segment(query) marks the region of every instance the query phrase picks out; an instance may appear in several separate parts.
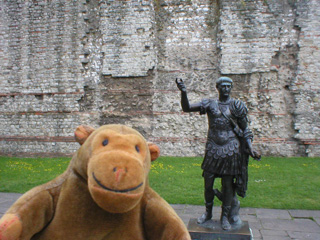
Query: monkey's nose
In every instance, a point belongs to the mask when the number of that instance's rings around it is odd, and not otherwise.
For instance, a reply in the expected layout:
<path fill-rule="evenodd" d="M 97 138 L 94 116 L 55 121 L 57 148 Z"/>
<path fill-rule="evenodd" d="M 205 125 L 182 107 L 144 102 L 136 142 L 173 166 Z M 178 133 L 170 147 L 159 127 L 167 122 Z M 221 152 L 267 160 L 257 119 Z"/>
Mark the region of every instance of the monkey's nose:
<path fill-rule="evenodd" d="M 121 179 L 125 176 L 128 171 L 126 167 L 124 168 L 115 167 L 114 166 L 113 171 L 115 175 L 115 178 L 117 183 L 121 181 Z"/>

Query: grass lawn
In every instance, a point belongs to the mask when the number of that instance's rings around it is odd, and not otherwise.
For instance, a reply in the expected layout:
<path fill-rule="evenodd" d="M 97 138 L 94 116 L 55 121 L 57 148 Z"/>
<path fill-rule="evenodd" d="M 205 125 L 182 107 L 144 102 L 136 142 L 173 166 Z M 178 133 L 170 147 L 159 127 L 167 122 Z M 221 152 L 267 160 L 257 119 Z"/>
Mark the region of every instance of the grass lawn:
<path fill-rule="evenodd" d="M 319 172 L 320 164 L 320 158 L 286 158 L 264 157 L 260 163 L 251 159 L 249 163 L 249 181 L 247 195 L 244 199 L 240 199 L 242 207 L 277 208 L 275 209 L 309 209 L 320 210 L 320 176 Z M 150 186 L 155 190 L 170 203 L 179 204 L 186 204 L 203 205 L 204 200 L 203 195 L 203 181 L 201 167 L 202 158 L 172 157 L 161 157 L 152 164 L 150 175 Z M 29 158 L 18 158 L 0 157 L 0 192 L 16 192 L 23 193 L 33 187 L 46 182 L 61 174 L 66 168 L 69 162 L 70 158 L 41 158 L 37 159 Z M 220 179 L 216 179 L 215 188 L 220 188 Z M 220 205 L 219 200 L 216 200 L 215 205 Z"/>
<path fill-rule="evenodd" d="M 247 195 L 244 199 L 240 199 L 242 207 L 274 208 L 277 209 L 309 209 L 320 210 L 320 158 L 286 158 L 264 157 L 260 162 L 250 159 L 249 166 L 249 179 Z M 170 203 L 182 203 L 200 205 L 204 203 L 203 190 L 203 182 L 201 166 L 202 158 L 186 158 L 164 157 L 154 162 L 151 170 L 150 183 L 153 188 Z M 220 178 L 215 181 L 215 188 L 220 188 Z M 215 200 L 215 205 L 221 205 L 220 200 Z"/>

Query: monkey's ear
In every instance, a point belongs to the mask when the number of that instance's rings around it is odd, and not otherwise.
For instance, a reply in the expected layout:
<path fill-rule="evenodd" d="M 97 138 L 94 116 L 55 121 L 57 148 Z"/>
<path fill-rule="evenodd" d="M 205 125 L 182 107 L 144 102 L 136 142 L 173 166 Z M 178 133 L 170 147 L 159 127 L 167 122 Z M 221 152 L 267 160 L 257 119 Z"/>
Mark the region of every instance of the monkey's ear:
<path fill-rule="evenodd" d="M 151 161 L 155 161 L 160 155 L 160 149 L 156 144 L 149 142 L 148 141 L 148 145 L 151 157 Z"/>
<path fill-rule="evenodd" d="M 81 125 L 77 127 L 74 133 L 75 140 L 81 145 L 84 143 L 89 136 L 95 129 L 89 126 L 85 125 Z"/>

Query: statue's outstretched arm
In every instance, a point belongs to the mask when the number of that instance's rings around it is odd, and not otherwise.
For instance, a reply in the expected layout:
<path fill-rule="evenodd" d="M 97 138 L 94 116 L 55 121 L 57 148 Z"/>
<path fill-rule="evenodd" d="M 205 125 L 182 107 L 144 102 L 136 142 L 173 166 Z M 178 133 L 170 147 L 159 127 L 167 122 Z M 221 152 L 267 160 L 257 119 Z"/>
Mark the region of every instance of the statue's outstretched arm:
<path fill-rule="evenodd" d="M 184 112 L 199 112 L 201 109 L 201 103 L 190 104 L 188 99 L 187 94 L 186 88 L 184 82 L 183 83 L 182 79 L 176 79 L 176 83 L 178 88 L 181 92 L 181 105 Z"/>

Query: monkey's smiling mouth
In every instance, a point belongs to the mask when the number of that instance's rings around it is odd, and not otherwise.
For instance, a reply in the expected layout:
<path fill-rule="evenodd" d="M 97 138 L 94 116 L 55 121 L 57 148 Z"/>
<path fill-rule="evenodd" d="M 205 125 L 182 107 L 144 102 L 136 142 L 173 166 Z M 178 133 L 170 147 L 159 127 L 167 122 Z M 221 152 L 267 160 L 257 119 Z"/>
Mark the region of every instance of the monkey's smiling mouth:
<path fill-rule="evenodd" d="M 93 171 L 92 175 L 97 184 L 102 188 L 106 190 L 118 193 L 125 193 L 133 191 L 139 188 L 143 185 L 143 182 L 142 182 L 138 185 L 134 187 L 127 189 L 120 190 L 114 189 L 109 188 L 103 185 L 96 177 Z"/>

